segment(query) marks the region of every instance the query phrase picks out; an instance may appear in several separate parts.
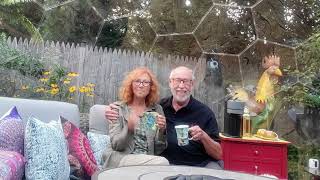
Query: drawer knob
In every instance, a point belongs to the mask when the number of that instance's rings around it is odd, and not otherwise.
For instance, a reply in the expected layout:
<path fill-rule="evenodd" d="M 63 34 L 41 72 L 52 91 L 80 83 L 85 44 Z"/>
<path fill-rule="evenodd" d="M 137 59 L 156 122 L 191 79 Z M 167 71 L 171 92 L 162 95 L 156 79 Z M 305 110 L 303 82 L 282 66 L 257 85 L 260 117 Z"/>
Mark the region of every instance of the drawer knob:
<path fill-rule="evenodd" d="M 255 150 L 254 153 L 255 155 L 259 155 L 259 151 Z"/>
<path fill-rule="evenodd" d="M 255 175 L 258 175 L 258 166 L 256 164 L 254 167 L 255 171 Z"/>

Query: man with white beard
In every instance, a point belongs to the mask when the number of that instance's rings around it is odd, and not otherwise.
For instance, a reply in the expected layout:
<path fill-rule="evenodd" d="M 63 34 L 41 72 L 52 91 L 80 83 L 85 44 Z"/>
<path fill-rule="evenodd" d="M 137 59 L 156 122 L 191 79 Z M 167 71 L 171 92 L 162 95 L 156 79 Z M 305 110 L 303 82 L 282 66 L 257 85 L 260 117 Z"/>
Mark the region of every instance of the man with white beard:
<path fill-rule="evenodd" d="M 168 145 L 166 149 L 161 155 L 169 160 L 170 164 L 196 166 L 217 169 L 222 169 L 222 161 L 220 161 L 222 154 L 222 150 L 220 144 L 216 141 L 219 137 L 219 131 L 215 116 L 211 109 L 191 96 L 195 79 L 192 70 L 184 66 L 180 66 L 172 70 L 169 77 L 169 85 L 172 95 L 171 97 L 165 98 L 160 101 L 160 105 L 162 106 L 166 119 L 166 131 Z M 191 139 L 187 145 L 183 146 L 179 146 L 177 140 L 177 136 L 175 128 L 178 125 L 189 125 L 189 132 Z M 107 105 L 105 114 L 107 119 L 111 121 L 116 120 L 119 114 Z"/>

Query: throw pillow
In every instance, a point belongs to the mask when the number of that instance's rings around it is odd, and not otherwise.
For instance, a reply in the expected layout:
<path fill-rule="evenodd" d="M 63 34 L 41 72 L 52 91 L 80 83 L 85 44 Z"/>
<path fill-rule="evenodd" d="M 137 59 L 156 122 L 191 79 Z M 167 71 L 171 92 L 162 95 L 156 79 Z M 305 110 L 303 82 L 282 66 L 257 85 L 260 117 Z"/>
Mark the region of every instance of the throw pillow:
<path fill-rule="evenodd" d="M 25 135 L 25 154 L 26 164 L 25 173 L 26 179 L 39 179 L 58 180 L 69 179 L 70 167 L 68 162 L 67 151 L 67 147 L 62 128 L 61 122 L 56 121 L 52 121 L 48 123 L 45 123 L 33 117 L 30 117 L 27 122 L 26 126 Z"/>
<path fill-rule="evenodd" d="M 19 153 L 14 151 L 8 151 L 0 150 L 0 179 L 9 180 L 17 180 L 22 179 L 24 172 L 24 166 L 25 164 L 23 156 Z"/>
<path fill-rule="evenodd" d="M 12 107 L 7 113 L 0 118 L 0 149 L 2 150 L 11 151 L 15 151 L 21 154 L 23 154 L 23 150 L 24 130 L 24 125 L 22 120 L 18 112 L 16 107 Z"/>
<path fill-rule="evenodd" d="M 85 176 L 85 174 L 83 168 L 78 160 L 78 159 L 73 156 L 69 154 L 68 157 L 68 158 L 70 165 L 70 179 L 80 179 L 78 180 L 86 179 Z"/>
<path fill-rule="evenodd" d="M 90 146 L 89 141 L 85 135 L 76 126 L 66 119 L 62 117 L 60 117 L 62 124 L 63 122 L 63 127 L 65 138 L 67 139 L 69 150 L 69 155 L 70 153 L 73 157 L 77 158 L 84 170 L 87 175 L 92 176 L 94 172 L 96 172 L 98 169 L 96 161 L 94 157 L 93 152 Z"/>
<path fill-rule="evenodd" d="M 110 142 L 110 137 L 107 135 L 90 132 L 88 132 L 87 135 L 92 149 L 94 154 L 94 156 L 100 169 L 102 168 L 103 164 L 102 156 L 104 151 L 105 151 L 107 147 Z"/>

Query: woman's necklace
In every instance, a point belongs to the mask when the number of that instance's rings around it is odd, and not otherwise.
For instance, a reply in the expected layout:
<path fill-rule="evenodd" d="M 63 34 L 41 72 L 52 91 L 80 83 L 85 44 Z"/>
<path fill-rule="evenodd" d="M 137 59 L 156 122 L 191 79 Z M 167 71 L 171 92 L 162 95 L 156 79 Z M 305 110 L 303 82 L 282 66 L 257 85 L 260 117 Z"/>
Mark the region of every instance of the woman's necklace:
<path fill-rule="evenodd" d="M 140 118 L 142 117 L 144 112 L 146 108 L 146 107 L 135 106 L 131 106 L 131 109 L 132 113 L 133 113 Z"/>

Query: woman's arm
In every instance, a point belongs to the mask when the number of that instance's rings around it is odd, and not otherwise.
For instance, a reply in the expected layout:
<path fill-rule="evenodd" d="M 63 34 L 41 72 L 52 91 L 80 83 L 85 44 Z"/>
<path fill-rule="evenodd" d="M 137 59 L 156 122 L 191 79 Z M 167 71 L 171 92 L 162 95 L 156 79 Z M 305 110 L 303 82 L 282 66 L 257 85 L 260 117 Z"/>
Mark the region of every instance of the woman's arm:
<path fill-rule="evenodd" d="M 109 123 L 109 130 L 111 145 L 112 149 L 118 151 L 124 151 L 128 146 L 128 141 L 130 133 L 128 130 L 128 125 L 123 114 L 119 110 L 119 118 L 115 121 L 113 123 Z"/>

